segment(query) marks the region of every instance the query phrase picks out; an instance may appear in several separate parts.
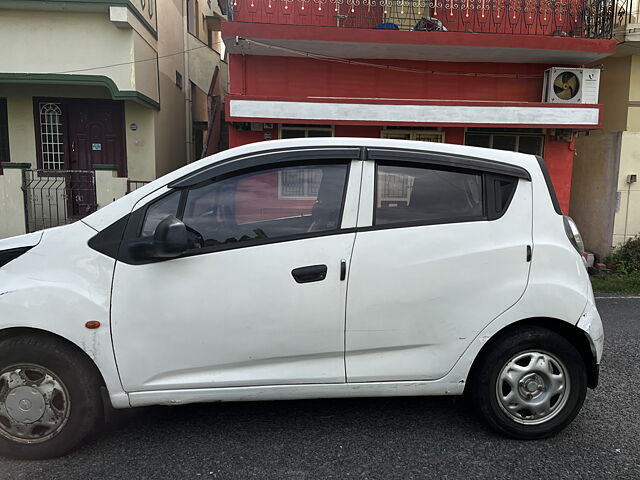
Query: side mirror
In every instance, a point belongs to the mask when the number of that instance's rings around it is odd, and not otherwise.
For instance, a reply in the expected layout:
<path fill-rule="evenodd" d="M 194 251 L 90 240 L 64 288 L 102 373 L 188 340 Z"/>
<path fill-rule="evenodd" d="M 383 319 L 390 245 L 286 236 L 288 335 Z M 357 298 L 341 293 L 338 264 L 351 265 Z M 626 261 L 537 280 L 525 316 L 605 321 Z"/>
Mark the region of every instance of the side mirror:
<path fill-rule="evenodd" d="M 153 242 L 155 249 L 155 256 L 161 258 L 173 258 L 178 256 L 188 250 L 189 246 L 187 229 L 184 223 L 175 217 L 171 216 L 166 218 L 159 223 L 154 232 Z"/>
<path fill-rule="evenodd" d="M 174 258 L 179 256 L 188 250 L 189 246 L 187 229 L 184 223 L 173 216 L 169 216 L 160 222 L 155 229 L 153 237 L 143 237 L 133 242 L 130 246 L 132 256 L 139 259 L 162 258 Z"/>

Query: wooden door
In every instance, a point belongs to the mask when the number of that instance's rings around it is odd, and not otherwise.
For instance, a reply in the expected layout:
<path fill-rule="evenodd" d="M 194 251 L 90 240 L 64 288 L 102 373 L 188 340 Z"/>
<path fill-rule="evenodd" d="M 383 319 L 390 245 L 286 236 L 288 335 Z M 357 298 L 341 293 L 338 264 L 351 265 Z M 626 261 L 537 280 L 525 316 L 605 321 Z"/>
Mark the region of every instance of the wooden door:
<path fill-rule="evenodd" d="M 126 176 L 126 165 L 124 141 L 123 106 L 121 102 L 109 101 L 87 101 L 68 103 L 68 136 L 70 143 L 70 157 L 68 186 L 70 203 L 69 207 L 71 216 L 79 218 L 94 210 L 96 205 L 93 170 L 95 165 L 116 165 L 119 176 Z"/>

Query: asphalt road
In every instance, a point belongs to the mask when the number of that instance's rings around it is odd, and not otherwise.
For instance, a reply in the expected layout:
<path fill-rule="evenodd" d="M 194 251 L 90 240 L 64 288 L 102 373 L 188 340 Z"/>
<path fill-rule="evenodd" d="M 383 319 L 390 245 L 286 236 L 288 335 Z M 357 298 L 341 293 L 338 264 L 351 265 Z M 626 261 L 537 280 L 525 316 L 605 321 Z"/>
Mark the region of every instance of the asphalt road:
<path fill-rule="evenodd" d="M 129 480 L 151 478 L 261 478 L 285 479 L 366 478 L 522 478 L 529 479 L 590 478 L 640 479 L 640 418 L 638 404 L 640 388 L 640 298 L 599 298 L 598 305 L 605 324 L 606 344 L 599 389 L 589 392 L 582 412 L 563 433 L 543 441 L 524 442 L 507 439 L 493 432 L 459 401 L 448 398 L 400 398 L 221 404 L 145 408 L 121 412 L 111 426 L 73 454 L 53 461 L 23 462 L 0 459 L 0 479 L 96 479 L 115 478 Z"/>

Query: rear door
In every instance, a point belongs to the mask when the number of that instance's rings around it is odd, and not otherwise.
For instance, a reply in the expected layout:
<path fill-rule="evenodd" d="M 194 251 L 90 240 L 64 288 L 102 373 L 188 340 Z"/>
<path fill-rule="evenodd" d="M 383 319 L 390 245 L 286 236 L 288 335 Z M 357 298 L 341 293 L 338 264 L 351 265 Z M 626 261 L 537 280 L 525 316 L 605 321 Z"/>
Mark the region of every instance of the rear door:
<path fill-rule="evenodd" d="M 365 163 L 357 234 L 350 272 L 347 302 L 346 340 L 346 366 L 348 382 L 439 379 L 450 370 L 470 343 L 487 324 L 518 301 L 526 288 L 530 263 L 527 251 L 532 244 L 532 190 L 527 171 L 483 161 L 467 163 L 460 159 L 439 155 L 431 160 L 428 155 L 382 150 L 369 152 L 369 160 Z"/>

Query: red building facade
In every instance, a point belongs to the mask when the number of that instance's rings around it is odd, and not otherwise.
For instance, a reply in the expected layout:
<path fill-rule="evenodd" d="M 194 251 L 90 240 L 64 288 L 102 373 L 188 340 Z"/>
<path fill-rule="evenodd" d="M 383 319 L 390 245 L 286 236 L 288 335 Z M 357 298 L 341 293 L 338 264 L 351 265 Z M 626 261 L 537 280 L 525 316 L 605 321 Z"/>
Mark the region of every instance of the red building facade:
<path fill-rule="evenodd" d="M 553 66 L 580 67 L 614 53 L 612 3 L 581 0 L 552 1 L 548 0 L 453 0 L 447 3 L 400 0 L 232 0 L 221 32 L 229 53 L 230 88 L 226 100 L 226 118 L 230 125 L 230 147 L 270 139 L 315 136 L 396 138 L 482 146 L 542 155 L 549 169 L 563 209 L 568 211 L 576 131 L 600 128 L 603 108 L 599 104 L 541 102 L 545 70 Z"/>

